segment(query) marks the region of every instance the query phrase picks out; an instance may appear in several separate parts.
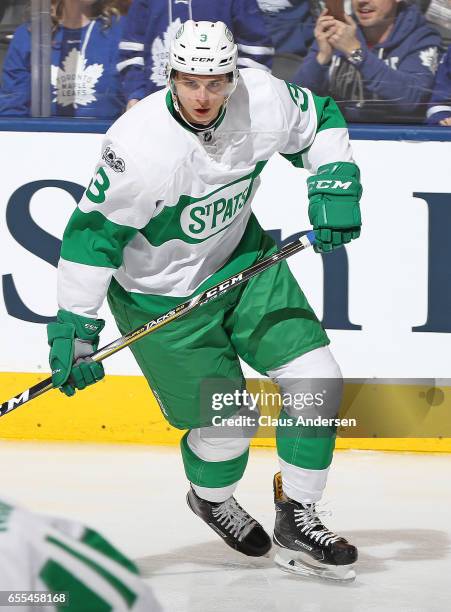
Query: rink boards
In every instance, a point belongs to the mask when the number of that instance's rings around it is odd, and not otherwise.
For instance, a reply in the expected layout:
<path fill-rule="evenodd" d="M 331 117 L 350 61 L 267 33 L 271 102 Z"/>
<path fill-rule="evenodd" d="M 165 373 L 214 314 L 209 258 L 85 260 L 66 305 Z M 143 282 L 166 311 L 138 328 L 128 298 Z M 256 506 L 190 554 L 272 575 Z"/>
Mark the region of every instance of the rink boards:
<path fill-rule="evenodd" d="M 377 396 L 385 407 L 387 396 L 394 410 L 382 410 L 380 419 L 409 419 L 409 408 L 420 417 L 398 437 L 354 438 L 348 436 L 339 440 L 341 448 L 376 448 L 404 450 L 451 450 L 448 401 L 449 389 L 446 379 L 450 373 L 451 291 L 451 183 L 449 177 L 451 142 L 436 142 L 381 140 L 353 140 L 355 157 L 361 168 L 364 193 L 362 200 L 363 231 L 360 240 L 324 260 L 312 251 L 297 255 L 289 264 L 331 337 L 333 351 L 346 378 L 359 378 L 367 381 L 354 399 L 354 407 L 365 406 Z M 66 222 L 90 177 L 101 149 L 101 134 L 0 132 L 2 162 L 0 239 L 2 287 L 0 314 L 2 349 L 0 356 L 0 401 L 5 401 L 48 373 L 45 325 L 56 312 L 56 268 L 61 238 Z M 164 444 L 176 442 L 181 434 L 168 426 L 127 350 L 106 361 L 107 379 L 69 401 L 56 390 L 0 420 L 0 438 L 95 440 Z M 262 175 L 262 185 L 254 201 L 254 209 L 262 225 L 282 242 L 308 225 L 304 171 L 293 168 L 280 155 L 269 162 Z M 100 314 L 108 320 L 102 344 L 117 338 L 118 331 L 105 308 Z M 434 387 L 442 389 L 441 399 L 430 392 Z M 398 379 L 372 385 L 373 379 Z M 272 439 L 261 439 L 256 444 L 274 444 Z M 423 437 L 426 431 L 436 432 L 430 437 Z"/>

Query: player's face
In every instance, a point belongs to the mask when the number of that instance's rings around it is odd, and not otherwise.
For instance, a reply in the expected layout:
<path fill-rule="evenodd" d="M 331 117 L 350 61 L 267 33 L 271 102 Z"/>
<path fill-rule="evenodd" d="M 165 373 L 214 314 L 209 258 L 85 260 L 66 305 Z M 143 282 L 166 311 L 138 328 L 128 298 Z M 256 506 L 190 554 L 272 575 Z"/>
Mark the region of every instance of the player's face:
<path fill-rule="evenodd" d="M 377 26 L 385 24 L 388 25 L 394 21 L 396 15 L 397 5 L 397 0 L 352 0 L 353 9 L 361 26 L 366 27 Z"/>
<path fill-rule="evenodd" d="M 206 125 L 216 119 L 224 102 L 225 98 L 229 93 L 230 87 L 230 83 L 226 75 L 206 76 L 196 76 L 179 72 L 175 78 L 175 84 L 178 98 L 181 109 L 186 119 L 192 123 Z"/>

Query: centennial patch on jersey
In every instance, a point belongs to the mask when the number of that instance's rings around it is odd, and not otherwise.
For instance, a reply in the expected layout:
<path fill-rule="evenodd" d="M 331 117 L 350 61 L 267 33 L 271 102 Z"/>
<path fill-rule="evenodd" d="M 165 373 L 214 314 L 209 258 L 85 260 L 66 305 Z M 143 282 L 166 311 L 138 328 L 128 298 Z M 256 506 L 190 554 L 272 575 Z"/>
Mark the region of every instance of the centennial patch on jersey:
<path fill-rule="evenodd" d="M 102 159 L 106 162 L 106 164 L 110 167 L 116 172 L 120 173 L 125 172 L 125 163 L 123 159 L 117 156 L 115 152 L 108 146 L 107 146 L 102 155 Z"/>

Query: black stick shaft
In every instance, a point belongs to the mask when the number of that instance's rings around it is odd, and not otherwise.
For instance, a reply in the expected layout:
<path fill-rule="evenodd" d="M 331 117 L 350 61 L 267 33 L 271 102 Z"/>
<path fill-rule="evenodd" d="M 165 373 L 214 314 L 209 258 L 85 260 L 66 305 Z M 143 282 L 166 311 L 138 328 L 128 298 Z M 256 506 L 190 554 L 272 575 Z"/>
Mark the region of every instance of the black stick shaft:
<path fill-rule="evenodd" d="M 185 315 L 202 305 L 222 295 L 232 288 L 244 283 L 277 263 L 311 246 L 315 240 L 313 230 L 300 237 L 297 241 L 290 243 L 273 255 L 261 260 L 237 274 L 214 286 L 162 315 L 156 319 L 151 320 L 142 326 L 135 329 L 91 354 L 90 358 L 96 362 L 100 362 L 152 332 Z M 51 377 L 48 377 L 20 394 L 1 404 L 0 411 L 0 417 L 39 396 L 53 388 Z"/>

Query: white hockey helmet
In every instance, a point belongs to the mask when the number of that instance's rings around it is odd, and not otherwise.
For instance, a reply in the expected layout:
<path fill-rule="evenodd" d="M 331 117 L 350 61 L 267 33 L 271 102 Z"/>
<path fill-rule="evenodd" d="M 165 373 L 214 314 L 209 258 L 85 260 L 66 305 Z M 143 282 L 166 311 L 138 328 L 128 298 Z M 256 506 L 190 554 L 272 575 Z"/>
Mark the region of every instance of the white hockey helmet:
<path fill-rule="evenodd" d="M 185 73 L 189 73 L 197 75 L 215 75 L 231 73 L 236 71 L 238 51 L 232 33 L 224 23 L 220 21 L 215 22 L 203 21 L 196 22 L 188 19 L 178 30 L 175 37 L 171 42 L 169 58 L 169 66 L 173 69 Z"/>
<path fill-rule="evenodd" d="M 176 110 L 181 113 L 177 93 L 176 84 L 173 77 L 175 71 L 200 76 L 229 75 L 229 83 L 224 93 L 223 112 L 229 100 L 237 85 L 240 71 L 236 68 L 238 52 L 233 36 L 226 24 L 220 21 L 214 22 L 189 20 L 182 24 L 171 43 L 167 71 L 168 83 L 172 96 L 173 103 Z M 214 123 L 204 129 L 210 129 L 221 119 L 221 112 Z M 184 120 L 191 125 L 185 117 Z"/>

